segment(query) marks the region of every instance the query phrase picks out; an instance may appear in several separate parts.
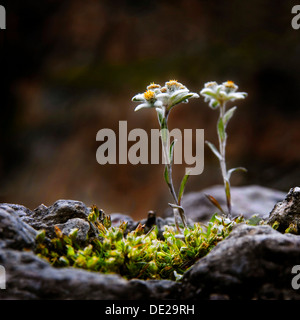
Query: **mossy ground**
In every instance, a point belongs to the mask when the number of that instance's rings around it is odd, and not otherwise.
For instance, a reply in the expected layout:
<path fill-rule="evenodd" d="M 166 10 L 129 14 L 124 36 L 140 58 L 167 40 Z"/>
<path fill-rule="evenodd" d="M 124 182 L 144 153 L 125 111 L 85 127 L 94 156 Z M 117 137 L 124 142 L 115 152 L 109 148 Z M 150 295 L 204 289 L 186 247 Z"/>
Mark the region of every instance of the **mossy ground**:
<path fill-rule="evenodd" d="M 87 239 L 85 244 L 81 245 L 76 241 L 77 229 L 73 229 L 68 235 L 64 235 L 59 228 L 55 227 L 56 238 L 48 239 L 42 230 L 37 237 L 36 254 L 45 259 L 55 267 L 74 267 L 102 273 L 116 273 L 127 279 L 161 279 L 180 280 L 181 276 L 199 259 L 207 254 L 221 241 L 227 237 L 235 225 L 242 222 L 250 223 L 240 216 L 230 220 L 215 213 L 207 224 L 196 223 L 184 230 L 182 235 L 172 226 L 164 226 L 163 239 L 158 238 L 158 229 L 155 224 L 147 233 L 144 225 L 139 224 L 133 231 L 128 232 L 126 223 L 122 221 L 118 227 L 111 226 L 110 217 L 106 215 L 94 205 L 88 219 L 98 232 L 98 236 Z"/>

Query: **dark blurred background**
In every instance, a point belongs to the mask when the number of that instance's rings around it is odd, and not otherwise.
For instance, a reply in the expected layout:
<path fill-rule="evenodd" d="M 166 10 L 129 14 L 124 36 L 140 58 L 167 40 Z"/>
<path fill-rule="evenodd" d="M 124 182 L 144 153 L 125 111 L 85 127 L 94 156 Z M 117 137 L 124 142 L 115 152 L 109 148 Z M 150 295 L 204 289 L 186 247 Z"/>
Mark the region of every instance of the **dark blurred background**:
<path fill-rule="evenodd" d="M 22 204 L 32 209 L 42 203 L 49 205 L 60 198 L 84 201 L 88 205 L 95 204 L 110 213 L 121 212 L 137 218 L 145 217 L 148 210 L 156 210 L 160 216 L 172 199 L 164 182 L 162 165 L 99 165 L 96 160 L 96 151 L 100 143 L 96 141 L 96 133 L 103 128 L 118 129 L 119 120 L 128 120 L 128 130 L 141 127 L 149 132 L 151 128 L 158 128 L 155 112 L 151 110 L 133 111 L 136 105 L 131 100 L 132 96 L 140 92 L 152 81 L 162 84 L 172 78 L 184 83 L 191 91 L 199 92 L 205 82 L 233 80 L 239 85 L 239 90 L 248 92 L 247 100 L 237 101 L 238 109 L 228 128 L 228 166 L 246 166 L 249 173 L 236 173 L 232 180 L 233 185 L 257 184 L 285 191 L 299 184 L 300 136 L 299 96 L 300 82 L 300 30 L 294 30 L 291 25 L 291 9 L 298 1 L 251 0 L 211 1 L 181 0 L 166 1 L 102 0 L 65 0 L 13 1 L 6 4 L 7 18 L 7 30 L 0 30 L 5 75 L 1 75 L 4 80 L 1 111 L 0 201 Z M 201 98 L 176 107 L 171 114 L 169 122 L 170 128 L 201 128 L 205 130 L 205 138 L 217 144 L 216 125 L 218 112 L 211 110 Z M 203 174 L 189 178 L 186 192 L 199 190 L 222 182 L 216 158 L 205 147 L 205 168 Z M 178 187 L 186 165 L 175 165 L 174 170 L 175 183 Z"/>

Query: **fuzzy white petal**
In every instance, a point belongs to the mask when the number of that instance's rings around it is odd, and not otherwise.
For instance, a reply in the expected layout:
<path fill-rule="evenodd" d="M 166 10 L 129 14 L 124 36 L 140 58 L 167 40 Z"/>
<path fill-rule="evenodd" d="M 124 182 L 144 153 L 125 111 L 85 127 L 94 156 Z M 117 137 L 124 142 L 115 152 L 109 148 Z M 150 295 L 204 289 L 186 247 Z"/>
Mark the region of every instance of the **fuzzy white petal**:
<path fill-rule="evenodd" d="M 132 98 L 132 101 L 145 101 L 145 99 L 144 94 L 141 93 L 136 95 Z"/>
<path fill-rule="evenodd" d="M 162 101 L 158 100 L 154 103 L 153 107 L 154 106 L 156 108 L 161 108 L 163 105 Z"/>
<path fill-rule="evenodd" d="M 162 105 L 168 105 L 170 97 L 169 93 L 161 93 L 156 95 L 157 100 L 161 102 Z"/>
<path fill-rule="evenodd" d="M 151 108 L 152 107 L 151 104 L 147 103 L 144 103 L 139 105 L 135 108 L 134 112 L 135 111 L 137 111 L 141 109 L 147 108 Z"/>
<path fill-rule="evenodd" d="M 235 92 L 237 93 L 232 93 L 228 95 L 228 99 L 230 100 L 243 99 L 247 96 L 247 94 L 243 92 Z"/>
<path fill-rule="evenodd" d="M 200 93 L 201 95 L 206 96 L 210 96 L 215 97 L 216 93 L 215 91 L 209 88 L 205 88 L 201 90 Z"/>

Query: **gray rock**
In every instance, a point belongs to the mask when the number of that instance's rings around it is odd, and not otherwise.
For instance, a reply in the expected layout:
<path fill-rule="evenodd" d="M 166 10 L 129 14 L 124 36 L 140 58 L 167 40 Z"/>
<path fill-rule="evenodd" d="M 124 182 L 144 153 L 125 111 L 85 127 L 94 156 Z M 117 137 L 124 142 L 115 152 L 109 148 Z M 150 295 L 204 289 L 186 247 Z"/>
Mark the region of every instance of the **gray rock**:
<path fill-rule="evenodd" d="M 75 218 L 68 220 L 66 223 L 60 224 L 55 225 L 61 230 L 63 234 L 68 235 L 69 235 L 70 231 L 73 229 L 77 228 L 78 230 L 76 240 L 77 241 L 80 243 L 85 243 L 86 239 L 87 240 L 89 229 L 90 231 L 90 223 L 82 219 L 78 218 Z"/>
<path fill-rule="evenodd" d="M 6 271 L 6 290 L 0 290 L 0 299 L 54 299 L 58 300 L 67 299 L 74 299 L 87 300 L 96 299 L 103 300 L 154 299 L 167 299 L 171 297 L 176 297 L 178 284 L 172 281 L 154 281 L 127 280 L 117 275 L 109 275 L 72 268 L 68 268 L 58 269 L 53 267 L 30 252 L 21 252 L 14 250 L 0 250 L 0 264 L 4 266 Z"/>
<path fill-rule="evenodd" d="M 265 219 L 268 217 L 269 213 L 278 201 L 282 201 L 285 197 L 286 193 L 276 190 L 254 185 L 249 186 L 235 187 L 231 187 L 232 195 L 232 216 L 242 215 L 246 218 L 250 218 L 252 215 L 256 214 Z M 207 222 L 215 212 L 219 212 L 217 208 L 211 204 L 204 194 L 212 195 L 221 205 L 226 213 L 226 204 L 224 187 L 220 185 L 217 185 L 198 192 L 187 193 L 183 198 L 182 203 L 188 218 L 196 222 Z M 169 208 L 166 212 L 166 216 L 171 216 L 172 212 Z"/>
<path fill-rule="evenodd" d="M 78 234 L 83 238 L 90 230 L 90 225 L 87 218 L 90 212 L 90 208 L 87 207 L 84 203 L 80 201 L 66 200 L 58 200 L 52 205 L 48 207 L 42 204 L 34 210 L 30 212 L 25 211 L 25 214 L 21 215 L 21 219 L 32 227 L 37 230 L 45 230 L 48 237 L 52 237 L 55 235 L 54 230 L 54 226 L 57 225 L 62 230 L 66 230 L 65 233 L 69 230 L 71 230 L 75 224 L 69 220 L 77 219 L 81 219 L 75 221 L 80 222 L 77 226 L 78 230 L 79 228 Z M 87 226 L 89 228 L 87 231 Z"/>
<path fill-rule="evenodd" d="M 42 225 L 50 228 L 52 223 L 59 226 L 62 231 L 66 234 L 75 227 L 80 227 L 80 237 L 84 240 L 88 231 L 87 217 L 89 210 L 82 202 L 61 200 L 50 207 L 41 206 L 33 212 L 22 206 L 10 204 L 0 204 L 0 265 L 4 266 L 6 271 L 6 290 L 0 290 L 0 299 L 99 299 L 103 300 L 136 299 L 209 299 L 213 300 L 234 299 L 300 299 L 300 291 L 292 288 L 291 281 L 294 276 L 291 272 L 293 266 L 300 265 L 300 236 L 289 234 L 283 234 L 273 229 L 269 225 L 251 226 L 244 224 L 237 225 L 228 237 L 217 245 L 208 255 L 197 262 L 184 274 L 181 282 L 176 282 L 165 280 L 127 280 L 117 275 L 109 275 L 72 268 L 54 268 L 46 261 L 39 258 L 31 251 L 23 251 L 23 249 L 34 249 L 36 232 L 29 224 L 33 224 L 33 216 L 38 220 L 35 225 L 39 230 Z M 293 188 L 284 201 L 289 208 L 288 212 L 298 213 L 299 188 Z M 156 218 L 153 214 L 141 221 L 150 228 L 155 219 L 160 228 L 164 224 L 174 222 L 171 218 L 164 219 Z M 118 215 L 115 220 L 127 218 Z M 284 208 L 279 205 L 275 207 Z"/>
<path fill-rule="evenodd" d="M 20 217 L 20 212 L 16 212 L 13 208 L 6 204 L 0 204 L 0 248 L 11 248 L 20 250 L 25 249 L 31 249 L 35 247 L 35 239 L 37 232 L 31 227 L 22 221 Z"/>
<path fill-rule="evenodd" d="M 183 294 L 186 299 L 213 299 L 217 296 L 226 299 L 300 299 L 300 292 L 292 288 L 291 282 L 293 275 L 291 274 L 292 266 L 300 264 L 300 237 L 292 234 L 282 234 L 266 225 L 253 227 L 245 224 L 239 224 L 232 232 L 229 237 L 221 242 L 205 257 L 201 259 L 188 271 L 185 274 L 182 282 Z"/>
<path fill-rule="evenodd" d="M 37 231 L 29 225 L 33 226 L 38 230 L 45 229 L 50 236 L 54 236 L 53 229 L 54 225 L 58 226 L 64 234 L 68 234 L 74 227 L 79 229 L 77 237 L 79 241 L 85 242 L 90 226 L 87 217 L 90 211 L 83 203 L 76 201 L 58 200 L 53 206 L 47 207 L 41 204 L 36 210 L 32 211 L 22 206 L 11 204 L 0 204 L 0 265 L 5 266 L 6 276 L 6 290 L 0 290 L 0 299 L 99 299 L 103 300 L 122 299 L 168 299 L 177 295 L 179 283 L 165 280 L 161 281 L 155 280 L 148 281 L 136 280 L 128 281 L 117 275 L 109 275 L 72 268 L 66 268 L 60 269 L 52 267 L 48 262 L 39 258 L 32 252 L 19 250 L 34 248 Z M 131 218 L 119 214 L 113 217 L 113 221 L 117 224 L 122 220 L 137 225 Z"/>
<path fill-rule="evenodd" d="M 31 210 L 22 205 L 17 204 L 5 203 L 1 203 L 0 206 L 0 208 L 2 208 L 6 210 L 8 208 L 12 209 L 15 213 L 16 214 L 21 218 L 29 216 L 30 216 L 34 213 Z"/>
<path fill-rule="evenodd" d="M 296 188 L 291 188 L 289 192 L 284 200 L 276 204 L 271 212 L 268 220 L 268 224 L 273 225 L 277 220 L 278 224 L 279 222 L 278 231 L 283 232 L 291 225 L 295 233 L 300 234 L 300 187 L 294 187 Z"/>
<path fill-rule="evenodd" d="M 33 211 L 33 214 L 27 215 L 27 217 L 23 217 L 23 220 L 29 224 L 31 224 L 35 229 L 39 229 L 44 226 L 51 224 L 53 225 L 67 222 L 69 219 L 76 218 L 87 219 L 88 215 L 90 211 L 89 209 L 83 202 L 70 200 L 58 200 L 52 205 L 48 207 L 42 204 Z"/>

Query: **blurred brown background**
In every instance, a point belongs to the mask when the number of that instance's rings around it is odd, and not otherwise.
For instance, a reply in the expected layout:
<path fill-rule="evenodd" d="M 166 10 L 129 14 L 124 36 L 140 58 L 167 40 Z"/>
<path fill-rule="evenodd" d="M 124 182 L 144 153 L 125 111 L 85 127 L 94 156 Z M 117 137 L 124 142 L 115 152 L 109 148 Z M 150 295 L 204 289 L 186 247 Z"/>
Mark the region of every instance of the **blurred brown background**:
<path fill-rule="evenodd" d="M 132 96 L 140 92 L 152 81 L 162 84 L 169 79 L 176 79 L 185 84 L 191 91 L 199 92 L 205 82 L 233 80 L 239 85 L 239 89 L 249 94 L 246 100 L 237 102 L 238 109 L 228 128 L 228 166 L 246 166 L 249 173 L 237 173 L 232 180 L 233 185 L 259 184 L 285 191 L 299 184 L 300 136 L 299 96 L 300 80 L 300 31 L 291 28 L 291 9 L 298 1 L 216 1 L 176 0 L 172 1 L 40 0 L 12 1 L 6 5 L 7 17 L 7 31 L 1 30 L 5 53 L 6 84 L 1 111 L 0 201 L 18 203 L 33 209 L 41 203 L 48 205 L 61 198 L 84 201 L 88 205 L 95 204 L 109 212 L 122 212 L 137 218 L 145 217 L 148 210 L 157 210 L 158 216 L 164 211 L 171 198 L 164 182 L 162 165 L 99 165 L 96 161 L 96 151 L 100 143 L 96 141 L 96 133 L 102 128 L 118 129 L 119 120 L 128 120 L 128 129 L 142 128 L 148 131 L 158 127 L 155 113 L 152 109 L 133 112 L 135 105 L 131 100 Z M 171 114 L 169 122 L 170 128 L 205 128 L 205 139 L 217 143 L 216 129 L 217 111 L 212 111 L 201 98 L 176 107 Z M 189 178 L 186 192 L 199 190 L 221 182 L 218 162 L 206 147 L 204 174 Z M 176 165 L 174 169 L 175 181 L 177 187 L 186 166 Z"/>

